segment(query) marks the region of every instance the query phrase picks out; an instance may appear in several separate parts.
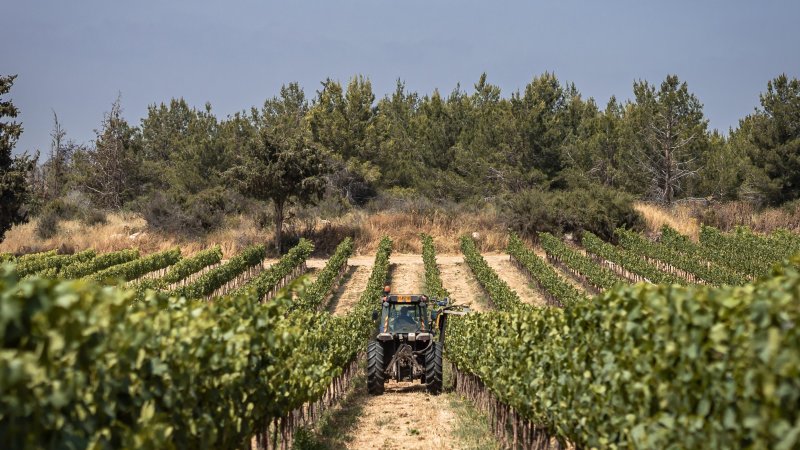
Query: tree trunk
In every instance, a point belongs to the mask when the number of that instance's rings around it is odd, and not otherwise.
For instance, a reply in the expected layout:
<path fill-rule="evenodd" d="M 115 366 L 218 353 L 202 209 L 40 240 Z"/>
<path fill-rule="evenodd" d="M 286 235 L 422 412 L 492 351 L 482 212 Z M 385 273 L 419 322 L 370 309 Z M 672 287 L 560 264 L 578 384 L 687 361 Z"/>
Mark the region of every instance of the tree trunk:
<path fill-rule="evenodd" d="M 279 255 L 282 254 L 282 232 L 284 217 L 284 202 L 274 201 L 275 209 L 275 219 L 276 231 L 275 233 L 276 249 Z"/>

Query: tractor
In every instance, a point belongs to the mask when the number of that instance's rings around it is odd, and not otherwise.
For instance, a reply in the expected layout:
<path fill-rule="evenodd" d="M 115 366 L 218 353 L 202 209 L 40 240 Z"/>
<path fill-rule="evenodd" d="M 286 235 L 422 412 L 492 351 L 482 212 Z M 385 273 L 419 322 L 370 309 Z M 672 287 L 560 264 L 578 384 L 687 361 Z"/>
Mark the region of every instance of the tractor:
<path fill-rule="evenodd" d="M 377 335 L 369 342 L 367 352 L 367 376 L 368 392 L 373 395 L 381 395 L 384 391 L 384 384 L 390 380 L 403 381 L 421 380 L 430 394 L 440 394 L 443 385 L 442 366 L 444 338 L 448 314 L 464 315 L 468 309 L 449 304 L 449 299 L 438 300 L 429 298 L 423 295 L 394 295 L 389 293 L 387 288 L 386 293 L 381 299 L 381 310 L 373 310 L 373 320 L 377 322 Z"/>

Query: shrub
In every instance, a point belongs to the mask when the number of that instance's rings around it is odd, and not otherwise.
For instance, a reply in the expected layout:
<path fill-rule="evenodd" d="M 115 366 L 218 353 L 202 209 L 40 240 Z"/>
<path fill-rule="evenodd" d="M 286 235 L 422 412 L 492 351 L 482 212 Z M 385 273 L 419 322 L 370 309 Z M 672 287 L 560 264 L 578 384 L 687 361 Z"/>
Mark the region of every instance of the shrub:
<path fill-rule="evenodd" d="M 105 224 L 107 222 L 107 218 L 105 212 L 98 209 L 93 208 L 89 208 L 83 211 L 81 220 L 87 225 L 90 226 L 101 224 Z"/>
<path fill-rule="evenodd" d="M 177 233 L 191 234 L 212 231 L 221 227 L 227 214 L 238 212 L 240 201 L 234 194 L 221 186 L 204 190 L 196 194 L 184 195 L 155 192 L 148 198 L 144 200 L 140 209 L 148 225 L 156 229 Z"/>
<path fill-rule="evenodd" d="M 156 192 L 147 198 L 142 200 L 141 212 L 150 227 L 161 230 L 171 232 L 180 231 L 188 221 L 188 217 L 184 212 L 179 201 L 177 201 L 160 192 Z"/>
<path fill-rule="evenodd" d="M 548 232 L 553 234 L 574 233 L 579 237 L 585 229 L 608 241 L 614 241 L 614 230 L 619 227 L 641 230 L 644 224 L 643 220 L 633 206 L 634 198 L 630 195 L 604 186 L 587 186 L 560 191 L 527 190 L 515 195 L 507 200 L 504 207 L 507 217 L 509 227 L 523 235 L 534 237 L 536 232 Z"/>
<path fill-rule="evenodd" d="M 42 239 L 47 239 L 51 238 L 57 234 L 60 219 L 57 211 L 45 209 L 39 217 L 35 230 L 37 236 Z"/>

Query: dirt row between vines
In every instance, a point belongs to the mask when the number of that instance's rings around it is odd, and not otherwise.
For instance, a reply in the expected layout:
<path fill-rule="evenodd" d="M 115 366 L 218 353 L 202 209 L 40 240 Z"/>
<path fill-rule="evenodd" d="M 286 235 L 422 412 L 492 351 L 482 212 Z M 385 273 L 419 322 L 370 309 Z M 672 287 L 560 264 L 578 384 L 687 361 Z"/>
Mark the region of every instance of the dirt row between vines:
<path fill-rule="evenodd" d="M 350 450 L 383 449 L 453 449 L 470 448 L 471 444 L 464 443 L 455 429 L 463 426 L 458 413 L 452 408 L 460 402 L 451 393 L 437 397 L 428 395 L 423 385 L 418 382 L 391 382 L 386 385 L 385 394 L 378 396 L 367 396 L 362 386 L 356 386 L 355 403 L 346 408 L 350 414 L 357 410 L 340 443 Z M 455 303 L 468 306 L 474 311 L 484 311 L 490 308 L 488 300 L 460 255 L 441 255 L 436 257 L 444 286 Z M 349 272 L 332 297 L 330 309 L 334 314 L 346 314 L 360 298 L 371 274 L 374 257 L 360 256 L 349 259 Z M 421 255 L 396 254 L 391 256 L 389 276 L 393 292 L 404 294 L 420 293 L 424 291 L 425 281 L 424 265 Z M 509 286 L 516 291 L 524 301 L 534 304 L 542 304 L 542 297 L 530 284 L 524 274 L 511 264 L 508 255 L 494 254 L 485 256 L 490 265 Z"/>
<path fill-rule="evenodd" d="M 373 449 L 408 449 L 453 448 L 451 432 L 454 426 L 455 415 L 435 397 L 428 394 L 422 384 L 418 382 L 387 382 L 385 394 L 378 396 L 369 396 L 365 398 L 361 413 L 357 418 L 352 434 L 353 440 L 347 444 L 347 448 L 360 450 Z M 389 276 L 393 291 L 399 293 L 421 293 L 424 287 L 424 265 L 420 255 L 396 255 L 391 258 Z"/>

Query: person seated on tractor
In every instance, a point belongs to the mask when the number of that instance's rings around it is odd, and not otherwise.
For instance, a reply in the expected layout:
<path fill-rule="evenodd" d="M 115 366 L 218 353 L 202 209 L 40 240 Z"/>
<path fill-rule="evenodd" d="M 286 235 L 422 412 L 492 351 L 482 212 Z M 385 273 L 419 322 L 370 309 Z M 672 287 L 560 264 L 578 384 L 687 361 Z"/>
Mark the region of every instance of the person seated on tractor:
<path fill-rule="evenodd" d="M 414 326 L 418 323 L 416 321 L 409 313 L 410 308 L 406 307 L 401 307 L 398 314 L 395 318 L 394 323 L 395 328 L 401 328 L 409 326 Z"/>

